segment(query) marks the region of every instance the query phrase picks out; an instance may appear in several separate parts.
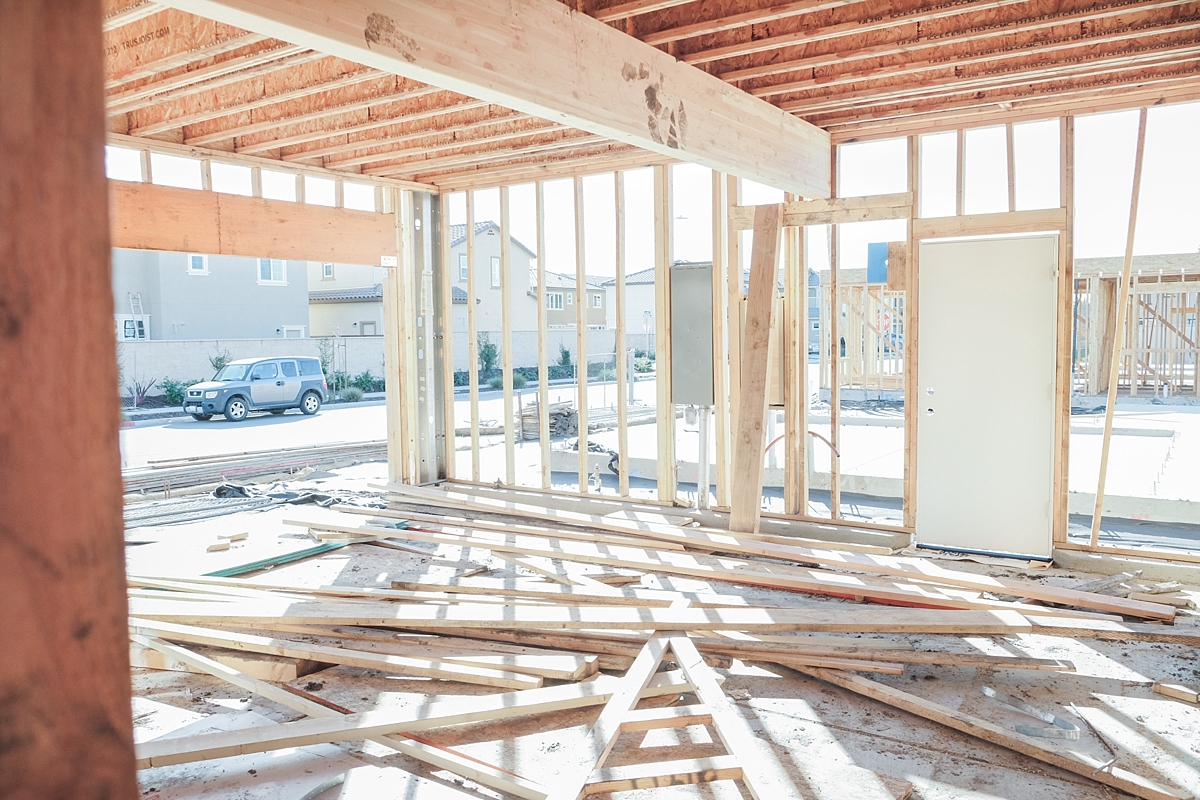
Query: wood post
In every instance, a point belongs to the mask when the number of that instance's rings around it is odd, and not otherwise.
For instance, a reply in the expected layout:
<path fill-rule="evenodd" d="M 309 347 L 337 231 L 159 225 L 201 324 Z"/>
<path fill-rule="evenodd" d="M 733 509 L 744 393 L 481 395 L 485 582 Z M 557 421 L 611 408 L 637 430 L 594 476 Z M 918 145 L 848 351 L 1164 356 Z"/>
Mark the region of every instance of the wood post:
<path fill-rule="evenodd" d="M 730 300 L 727 278 L 731 239 L 737 236 L 737 232 L 731 233 L 729 227 L 729 209 L 731 202 L 730 183 L 725 174 L 714 171 L 712 175 L 712 265 L 714 373 L 716 483 L 717 505 L 727 507 L 729 502 L 728 480 L 730 451 L 729 356 Z"/>
<path fill-rule="evenodd" d="M 586 277 L 585 223 L 583 187 L 582 177 L 576 176 L 574 180 L 575 239 L 576 253 L 576 292 L 577 356 L 576 361 L 577 395 L 578 490 L 582 494 L 588 493 L 588 375 L 587 318 L 589 302 Z"/>
<path fill-rule="evenodd" d="M 104 146 L 103 69 L 99 0 L 29 0 L 0 3 L 0 148 L 0 368 L 6 379 L 6 408 L 0 424 L 0 593 L 4 609 L 0 625 L 6 652 L 0 662 L 0 793 L 8 797 L 136 797 L 132 733 L 117 395 L 118 367 L 114 336 Z"/>
<path fill-rule="evenodd" d="M 655 289 L 655 324 L 657 435 L 657 492 L 659 502 L 673 503 L 676 495 L 675 420 L 670 370 L 671 359 L 670 294 L 670 269 L 673 262 L 670 170 L 669 166 L 654 166 Z"/>
<path fill-rule="evenodd" d="M 741 313 L 741 303 L 743 295 L 740 249 L 740 233 L 732 230 L 727 219 L 722 223 L 727 226 L 726 284 L 725 297 L 728 365 L 725 371 L 726 379 L 726 391 L 724 398 L 728 406 L 726 425 L 726 460 L 731 459 L 733 448 L 733 436 L 738 427 L 743 329 Z M 732 502 L 732 471 L 726 467 L 723 481 L 718 481 L 718 506 L 729 506 Z M 730 207 L 740 204 L 740 179 L 734 176 L 727 176 L 727 202 Z"/>
<path fill-rule="evenodd" d="M 453 287 L 456 276 L 456 267 L 451 262 L 450 194 L 442 193 L 439 204 L 441 265 L 442 269 L 442 310 L 443 397 L 445 440 L 445 475 L 450 481 L 456 477 L 456 431 L 454 378 L 455 364 L 453 341 Z M 377 208 L 381 205 L 377 200 Z"/>
<path fill-rule="evenodd" d="M 544 187 L 542 182 L 536 182 L 535 187 L 535 205 L 537 249 L 538 357 L 538 424 L 542 489 L 551 488 L 550 439 L 548 408 L 549 404 L 548 383 L 547 333 L 546 284 L 545 254 L 546 250 L 544 216 Z"/>
<path fill-rule="evenodd" d="M 417 444 L 415 321 L 415 252 L 413 242 L 413 194 L 406 190 L 392 189 L 396 232 L 397 264 L 387 272 L 383 285 L 384 309 L 385 370 L 388 376 L 386 398 L 389 480 L 418 483 Z"/>
<path fill-rule="evenodd" d="M 516 485 L 514 421 L 514 387 L 513 374 L 514 364 L 512 337 L 512 317 L 513 281 L 511 273 L 509 186 L 501 186 L 499 190 L 500 196 L 500 261 L 502 350 L 505 468 L 505 484 Z"/>
<path fill-rule="evenodd" d="M 841 291 L 839 285 L 838 252 L 838 226 L 832 223 L 829 228 L 830 290 L 829 323 L 831 352 L 830 385 L 830 513 L 831 519 L 840 519 L 841 514 L 840 477 L 840 400 L 842 353 L 841 312 Z M 837 197 L 837 159 L 838 149 L 835 145 L 831 152 L 831 197 Z M 847 342 L 847 356 L 849 351 Z"/>
<path fill-rule="evenodd" d="M 631 376 L 628 369 L 625 271 L 626 267 L 626 253 L 625 184 L 623 171 L 615 171 L 614 176 L 615 218 L 616 239 L 615 246 L 615 344 L 617 392 L 619 493 L 623 498 L 630 495 L 629 474 L 628 415 L 628 394 Z"/>
<path fill-rule="evenodd" d="M 476 279 L 474 200 L 474 191 L 468 190 L 466 194 L 466 208 L 465 245 L 467 260 L 467 279 L 468 367 L 469 384 L 472 481 L 480 482 L 480 447 L 478 335 L 476 317 L 476 306 L 477 302 Z"/>
<path fill-rule="evenodd" d="M 1074 160 L 1074 117 L 1066 116 L 1060 120 L 1060 201 L 1065 209 L 1066 223 L 1059 235 L 1057 334 L 1055 401 L 1055 417 L 1054 476 L 1052 516 L 1052 539 L 1055 543 L 1067 541 L 1068 513 L 1070 413 L 1073 384 L 1073 362 L 1075 284 L 1073 266 Z"/>
<path fill-rule="evenodd" d="M 784 361 L 784 513 L 790 515 L 808 515 L 807 430 L 808 391 L 807 380 L 808 355 L 807 342 L 808 274 L 804 249 L 805 228 L 789 227 L 784 230 L 784 268 L 785 272 L 783 357 Z M 789 194 L 786 199 L 790 202 L 795 198 Z"/>
<path fill-rule="evenodd" d="M 1102 514 L 1103 502 L 1111 440 L 1120 364 L 1121 346 L 1125 338 L 1126 323 L 1130 304 L 1130 288 L 1132 277 L 1132 263 L 1143 166 L 1148 113 L 1147 108 L 1142 108 L 1140 114 L 1136 153 L 1122 277 L 1118 288 L 1117 311 L 1113 354 L 1111 362 L 1101 455 L 1092 524 L 1090 544 L 1097 547 Z M 1136 360 L 1131 368 L 1131 383 L 1136 380 Z"/>
<path fill-rule="evenodd" d="M 918 283 L 919 243 L 914 230 L 920 207 L 920 138 L 914 135 L 908 137 L 908 183 L 912 198 L 904 270 L 904 397 L 905 409 L 903 507 L 903 523 L 905 528 L 914 529 L 916 524 L 916 511 L 917 427 L 919 423 L 918 360 Z"/>
<path fill-rule="evenodd" d="M 734 446 L 733 496 L 731 504 L 730 531 L 758 533 L 761 511 L 765 432 L 764 422 L 767 411 L 767 384 L 770 360 L 769 346 L 773 312 L 776 304 L 777 254 L 780 236 L 782 208 L 778 205 L 761 205 L 756 207 L 744 336 L 745 340 L 741 366 L 740 408 Z"/>

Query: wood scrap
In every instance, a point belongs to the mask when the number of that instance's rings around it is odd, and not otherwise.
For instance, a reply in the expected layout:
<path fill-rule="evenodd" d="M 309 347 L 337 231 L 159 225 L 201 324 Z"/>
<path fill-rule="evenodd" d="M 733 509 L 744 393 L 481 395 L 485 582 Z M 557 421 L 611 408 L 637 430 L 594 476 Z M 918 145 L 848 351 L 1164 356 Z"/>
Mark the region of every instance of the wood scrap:
<path fill-rule="evenodd" d="M 1190 703 L 1195 705 L 1200 704 L 1200 692 L 1184 686 L 1177 684 L 1162 682 L 1155 682 L 1152 687 L 1152 691 L 1158 694 L 1175 699 Z"/>

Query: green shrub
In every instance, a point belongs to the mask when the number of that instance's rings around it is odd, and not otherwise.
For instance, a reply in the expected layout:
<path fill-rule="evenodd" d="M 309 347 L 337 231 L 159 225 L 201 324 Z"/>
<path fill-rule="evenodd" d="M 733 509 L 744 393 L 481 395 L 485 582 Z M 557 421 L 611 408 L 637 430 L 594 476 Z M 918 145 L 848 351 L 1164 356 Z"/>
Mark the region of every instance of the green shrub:
<path fill-rule="evenodd" d="M 617 376 L 616 370 L 612 368 L 604 368 L 600 370 L 598 377 L 602 380 L 607 381 L 615 380 Z"/>
<path fill-rule="evenodd" d="M 480 370 L 486 372 L 495 368 L 499 355 L 498 346 L 490 341 L 490 335 L 486 332 L 480 332 L 477 337 L 477 350 Z"/>
<path fill-rule="evenodd" d="M 164 378 L 159 382 L 159 386 L 163 391 L 166 402 L 171 405 L 179 405 L 183 403 L 187 387 L 200 381 L 179 381 L 168 378 Z"/>
<path fill-rule="evenodd" d="M 520 372 L 514 370 L 512 378 L 513 382 L 513 387 L 518 390 L 524 388 L 527 383 L 527 379 L 525 375 Z"/>
<path fill-rule="evenodd" d="M 502 389 L 503 385 L 503 376 L 494 376 L 487 381 L 487 384 L 490 388 L 495 390 Z"/>
<path fill-rule="evenodd" d="M 369 370 L 363 372 L 356 376 L 351 380 L 350 384 L 364 392 L 370 392 L 375 390 L 376 380 Z"/>
<path fill-rule="evenodd" d="M 215 373 L 220 371 L 232 361 L 232 355 L 228 349 L 222 348 L 218 345 L 214 344 L 214 354 L 209 357 L 209 362 Z"/>
<path fill-rule="evenodd" d="M 634 364 L 634 370 L 638 373 L 647 373 L 653 371 L 654 367 L 654 363 L 651 359 L 644 357 L 635 357 Z"/>
<path fill-rule="evenodd" d="M 360 402 L 363 398 L 364 392 L 356 386 L 350 386 L 341 392 L 342 399 L 348 402 Z"/>
<path fill-rule="evenodd" d="M 331 387 L 337 392 L 351 386 L 351 377 L 348 372 L 342 371 L 336 371 L 331 374 L 327 373 Z"/>
<path fill-rule="evenodd" d="M 559 366 L 566 367 L 570 367 L 572 363 L 571 354 L 568 348 L 564 345 L 560 344 L 560 352 L 557 364 Z"/>

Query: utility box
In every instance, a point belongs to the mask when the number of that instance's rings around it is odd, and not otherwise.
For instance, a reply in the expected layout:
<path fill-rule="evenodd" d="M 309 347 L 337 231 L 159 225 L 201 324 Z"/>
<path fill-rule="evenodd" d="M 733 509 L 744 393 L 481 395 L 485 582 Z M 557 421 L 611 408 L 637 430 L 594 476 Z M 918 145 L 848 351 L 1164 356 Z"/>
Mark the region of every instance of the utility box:
<path fill-rule="evenodd" d="M 670 296 L 672 402 L 677 405 L 714 406 L 713 308 L 712 263 L 681 262 L 671 265 Z"/>

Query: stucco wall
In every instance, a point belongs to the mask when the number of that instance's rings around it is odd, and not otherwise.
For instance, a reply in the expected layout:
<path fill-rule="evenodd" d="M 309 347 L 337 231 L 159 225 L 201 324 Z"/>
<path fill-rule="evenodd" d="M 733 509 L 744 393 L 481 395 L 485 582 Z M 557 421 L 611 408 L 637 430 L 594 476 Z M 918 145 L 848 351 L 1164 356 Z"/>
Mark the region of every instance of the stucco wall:
<path fill-rule="evenodd" d="M 364 301 L 360 302 L 310 303 L 309 310 L 310 337 L 320 337 L 336 335 L 343 336 L 363 336 L 364 322 L 375 321 L 375 335 L 383 335 L 383 305 L 381 301 Z"/>
<path fill-rule="evenodd" d="M 135 380 L 145 382 L 151 379 L 161 380 L 166 377 L 185 381 L 210 379 L 214 371 L 209 360 L 219 350 L 227 350 L 232 359 L 279 356 L 304 356 L 319 357 L 318 339 L 271 339 L 252 339 L 128 341 L 118 343 L 118 351 L 124 384 L 128 386 Z M 336 340 L 335 366 L 339 370 L 345 370 L 355 375 L 367 370 L 378 377 L 383 375 L 383 337 L 341 337 Z M 152 390 L 151 395 L 158 394 L 158 390 Z"/>

